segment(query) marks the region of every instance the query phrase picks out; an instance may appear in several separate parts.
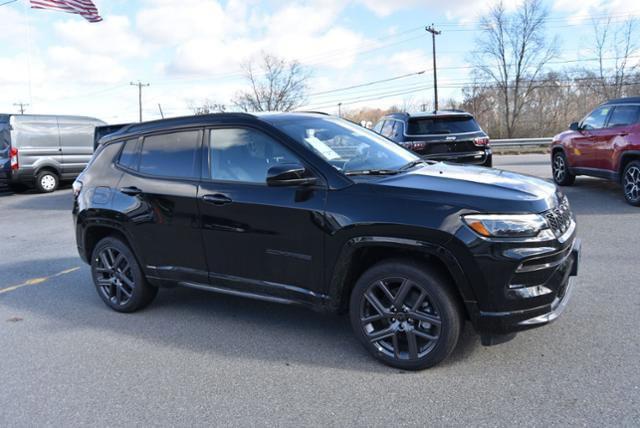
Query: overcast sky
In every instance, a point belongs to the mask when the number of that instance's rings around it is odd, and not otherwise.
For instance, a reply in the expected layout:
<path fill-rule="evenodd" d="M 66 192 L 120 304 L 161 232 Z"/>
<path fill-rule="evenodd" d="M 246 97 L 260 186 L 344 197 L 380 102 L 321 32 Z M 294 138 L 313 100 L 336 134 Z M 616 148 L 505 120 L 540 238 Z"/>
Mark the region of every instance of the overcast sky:
<path fill-rule="evenodd" d="M 320 0 L 316 1 L 192 0 L 94 0 L 105 21 L 93 25 L 78 16 L 65 13 L 30 9 L 27 0 L 20 1 L 0 8 L 0 112 L 16 112 L 15 102 L 28 102 L 27 112 L 47 114 L 78 114 L 94 116 L 111 123 L 137 120 L 137 90 L 128 83 L 139 80 L 152 85 L 144 90 L 144 118 L 159 118 L 158 102 L 168 116 L 189 114 L 188 102 L 206 99 L 227 104 L 235 92 L 245 85 L 239 72 L 239 63 L 264 51 L 286 58 L 298 60 L 311 69 L 309 107 L 335 113 L 340 101 L 346 109 L 365 105 L 384 107 L 407 100 L 418 102 L 431 99 L 431 38 L 423 29 L 426 24 L 434 23 L 443 32 L 437 39 L 441 100 L 450 97 L 461 98 L 460 86 L 468 80 L 470 53 L 478 36 L 477 19 L 492 2 L 471 0 Z M 548 24 L 549 34 L 560 38 L 562 49 L 554 67 L 576 66 L 591 58 L 592 18 L 603 19 L 609 12 L 618 22 L 630 15 L 640 15 L 640 5 L 621 0 L 547 0 L 551 14 Z M 421 71 L 428 73 L 347 91 L 320 93 L 357 84 Z M 517 2 L 507 1 L 509 8 Z"/>

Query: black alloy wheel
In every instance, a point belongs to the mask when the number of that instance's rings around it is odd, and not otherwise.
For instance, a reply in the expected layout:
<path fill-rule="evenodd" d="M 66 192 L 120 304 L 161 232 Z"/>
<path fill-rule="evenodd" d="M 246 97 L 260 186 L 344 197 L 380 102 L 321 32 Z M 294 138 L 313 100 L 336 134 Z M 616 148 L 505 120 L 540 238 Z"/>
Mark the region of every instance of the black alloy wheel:
<path fill-rule="evenodd" d="M 559 151 L 553 155 L 552 164 L 552 168 L 553 178 L 556 184 L 563 186 L 567 186 L 572 185 L 575 181 L 575 175 L 571 174 L 568 167 L 568 163 L 566 157 L 563 152 Z"/>
<path fill-rule="evenodd" d="M 640 206 L 640 161 L 631 161 L 625 168 L 622 181 L 624 195 L 628 203 L 634 206 Z"/>
<path fill-rule="evenodd" d="M 376 265 L 362 276 L 354 288 L 350 309 L 352 325 L 356 334 L 371 353 L 386 364 L 399 368 L 415 370 L 432 366 L 447 357 L 456 345 L 462 325 L 461 312 L 458 301 L 451 291 L 451 284 L 441 275 L 425 266 L 406 261 L 396 261 Z"/>
<path fill-rule="evenodd" d="M 118 239 L 113 237 L 109 237 L 101 240 L 94 249 L 91 263 L 93 280 L 99 295 L 106 304 L 113 309 L 120 312 L 132 312 L 147 306 L 155 297 L 158 289 L 148 284 L 141 271 L 137 261 L 128 246 Z"/>

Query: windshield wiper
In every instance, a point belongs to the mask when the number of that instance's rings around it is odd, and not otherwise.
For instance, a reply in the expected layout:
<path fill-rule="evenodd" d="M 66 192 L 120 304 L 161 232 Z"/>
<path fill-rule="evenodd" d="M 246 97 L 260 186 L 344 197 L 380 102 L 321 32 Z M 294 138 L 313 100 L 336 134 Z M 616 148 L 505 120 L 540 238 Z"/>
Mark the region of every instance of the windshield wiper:
<path fill-rule="evenodd" d="M 414 167 L 422 163 L 427 164 L 428 162 L 422 159 L 417 159 L 412 161 L 400 168 L 400 171 L 405 171 Z"/>
<path fill-rule="evenodd" d="M 363 170 L 353 170 L 345 172 L 345 175 L 349 176 L 358 175 L 392 175 L 397 174 L 401 171 L 397 170 L 387 169 L 365 169 Z"/>

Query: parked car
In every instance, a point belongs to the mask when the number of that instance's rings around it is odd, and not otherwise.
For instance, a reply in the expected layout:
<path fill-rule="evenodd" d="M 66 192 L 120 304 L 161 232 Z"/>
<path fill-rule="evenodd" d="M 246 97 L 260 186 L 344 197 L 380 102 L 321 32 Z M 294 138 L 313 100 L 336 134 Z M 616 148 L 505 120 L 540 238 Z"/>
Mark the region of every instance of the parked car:
<path fill-rule="evenodd" d="M 332 116 L 309 113 L 280 113 L 264 114 L 224 113 L 133 124 L 103 138 L 90 166 L 74 181 L 74 216 L 78 253 L 91 267 L 93 281 L 101 299 L 115 311 L 131 312 L 149 305 L 160 287 L 177 285 L 279 303 L 294 303 L 330 312 L 348 312 L 356 336 L 373 356 L 392 366 L 408 369 L 426 368 L 446 358 L 455 347 L 466 319 L 471 322 L 487 346 L 511 338 L 515 332 L 540 326 L 555 320 L 567 305 L 577 267 L 580 246 L 568 200 L 548 181 L 492 169 L 427 161 L 369 130 Z"/>
<path fill-rule="evenodd" d="M 397 113 L 386 115 L 372 127 L 375 131 L 417 154 L 424 159 L 430 159 L 460 163 L 475 164 L 492 167 L 492 155 L 489 136 L 481 129 L 472 114 L 458 110 L 440 110 L 436 112 L 422 113 Z"/>
<path fill-rule="evenodd" d="M 572 185 L 577 175 L 586 175 L 608 179 L 622 184 L 624 196 L 629 204 L 640 207 L 640 97 L 631 97 L 611 100 L 598 107 L 579 122 L 572 123 L 569 130 L 554 136 L 551 147 L 552 171 L 555 182 L 562 186 Z"/>
<path fill-rule="evenodd" d="M 106 124 L 95 118 L 76 116 L 29 115 L 0 115 L 0 182 L 16 190 L 21 190 L 27 186 L 34 186 L 41 192 L 54 192 L 62 181 L 73 181 L 87 164 L 93 153 L 94 127 Z"/>

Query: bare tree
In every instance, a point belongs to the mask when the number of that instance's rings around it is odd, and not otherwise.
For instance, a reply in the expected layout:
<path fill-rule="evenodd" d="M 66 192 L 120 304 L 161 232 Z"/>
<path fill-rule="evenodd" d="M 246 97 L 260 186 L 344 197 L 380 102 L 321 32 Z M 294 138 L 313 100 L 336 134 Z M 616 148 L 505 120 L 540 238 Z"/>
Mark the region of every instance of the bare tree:
<path fill-rule="evenodd" d="M 605 99 L 617 98 L 623 96 L 630 77 L 638 71 L 638 65 L 629 61 L 637 52 L 639 48 L 636 35 L 637 23 L 634 18 L 629 18 L 616 29 L 611 24 L 611 17 L 609 17 L 604 24 L 599 24 L 597 20 L 593 19 L 594 37 L 594 52 L 598 61 L 598 68 L 597 72 L 601 90 L 601 96 Z M 607 67 L 608 62 L 613 64 Z"/>
<path fill-rule="evenodd" d="M 226 112 L 226 105 L 214 102 L 209 99 L 205 99 L 200 101 L 190 100 L 188 102 L 188 108 L 192 111 L 194 115 L 201 115 L 215 113 Z"/>
<path fill-rule="evenodd" d="M 481 19 L 482 36 L 478 40 L 473 62 L 476 74 L 493 83 L 500 94 L 502 113 L 507 138 L 513 137 L 524 105 L 537 86 L 537 79 L 546 65 L 556 54 L 557 40 L 547 43 L 545 32 L 545 21 L 549 12 L 544 6 L 542 0 L 524 0 L 516 12 L 509 15 L 502 0 L 490 10 L 489 14 Z"/>
<path fill-rule="evenodd" d="M 263 53 L 258 64 L 253 61 L 245 62 L 242 67 L 246 78 L 250 86 L 248 90 L 237 93 L 232 102 L 240 109 L 244 111 L 290 111 L 304 104 L 307 88 L 307 82 L 310 75 L 298 61 L 288 61 L 269 54 Z"/>

